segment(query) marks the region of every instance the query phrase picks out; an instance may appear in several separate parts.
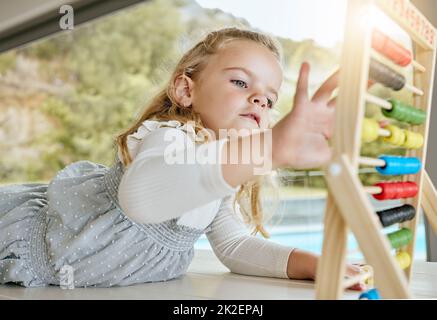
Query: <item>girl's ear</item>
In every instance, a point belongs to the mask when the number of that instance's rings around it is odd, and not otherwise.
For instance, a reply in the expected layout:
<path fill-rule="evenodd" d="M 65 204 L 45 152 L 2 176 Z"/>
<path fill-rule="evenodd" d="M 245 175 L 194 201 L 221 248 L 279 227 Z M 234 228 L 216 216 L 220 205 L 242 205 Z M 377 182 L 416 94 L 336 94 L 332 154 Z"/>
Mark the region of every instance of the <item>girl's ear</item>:
<path fill-rule="evenodd" d="M 192 105 L 194 84 L 193 80 L 188 77 L 185 75 L 180 75 L 175 79 L 174 86 L 174 93 L 176 101 L 180 106 L 185 107 L 189 107 Z"/>

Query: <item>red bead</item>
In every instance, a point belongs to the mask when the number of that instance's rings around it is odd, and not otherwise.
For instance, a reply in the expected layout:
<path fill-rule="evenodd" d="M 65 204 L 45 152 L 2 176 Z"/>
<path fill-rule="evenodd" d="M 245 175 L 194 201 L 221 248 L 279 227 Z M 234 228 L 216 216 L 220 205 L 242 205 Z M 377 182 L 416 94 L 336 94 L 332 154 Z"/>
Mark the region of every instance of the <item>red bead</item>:
<path fill-rule="evenodd" d="M 384 200 L 397 199 L 414 197 L 418 192 L 418 185 L 414 182 L 381 182 L 374 185 L 381 188 L 382 192 L 378 194 L 373 194 L 373 197 L 378 200 Z"/>
<path fill-rule="evenodd" d="M 419 189 L 416 183 L 412 182 L 404 182 L 404 188 L 402 196 L 402 198 L 407 198 L 416 196 L 417 192 L 418 194 L 418 189 Z"/>

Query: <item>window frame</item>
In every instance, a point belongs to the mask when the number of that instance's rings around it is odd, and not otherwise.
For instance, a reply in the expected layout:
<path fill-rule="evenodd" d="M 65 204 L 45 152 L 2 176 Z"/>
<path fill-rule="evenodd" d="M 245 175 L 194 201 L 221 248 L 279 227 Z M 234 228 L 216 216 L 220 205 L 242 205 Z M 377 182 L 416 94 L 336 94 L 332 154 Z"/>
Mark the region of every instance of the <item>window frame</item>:
<path fill-rule="evenodd" d="M 115 0 L 83 0 L 69 1 L 58 1 L 56 5 L 48 6 L 47 10 L 42 12 L 36 16 L 27 15 L 29 18 L 21 21 L 21 22 L 3 30 L 0 29 L 0 53 L 19 47 L 28 43 L 59 32 L 66 32 L 59 25 L 59 20 L 62 15 L 59 12 L 60 7 L 65 4 L 71 5 L 74 10 L 74 25 L 76 26 L 93 19 L 95 19 L 127 7 L 144 2 L 149 0 L 125 0 L 121 1 Z M 34 9 L 29 1 L 29 11 Z M 20 18 L 10 15 L 8 19 Z M 26 16 L 25 12 L 20 12 L 20 16 Z"/>

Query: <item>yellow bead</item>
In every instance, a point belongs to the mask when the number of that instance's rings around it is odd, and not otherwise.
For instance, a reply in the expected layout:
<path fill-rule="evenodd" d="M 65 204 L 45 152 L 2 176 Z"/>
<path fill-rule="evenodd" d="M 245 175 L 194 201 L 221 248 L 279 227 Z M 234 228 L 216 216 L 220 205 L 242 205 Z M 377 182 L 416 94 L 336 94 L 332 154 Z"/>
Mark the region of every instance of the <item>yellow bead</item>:
<path fill-rule="evenodd" d="M 372 119 L 365 118 L 363 119 L 362 134 L 362 141 L 365 142 L 370 142 L 374 141 L 378 139 L 379 132 L 379 125 L 377 121 Z"/>
<path fill-rule="evenodd" d="M 423 136 L 419 133 L 414 132 L 406 130 L 405 131 L 405 136 L 406 134 L 404 145 L 403 143 L 403 147 L 410 149 L 414 149 L 421 148 L 423 145 L 424 141 Z"/>
<path fill-rule="evenodd" d="M 403 146 L 403 145 L 405 141 L 405 130 L 402 129 L 398 127 L 391 125 L 389 125 L 383 128 L 391 132 L 390 136 L 384 138 L 384 141 L 391 144 L 398 146 Z"/>
<path fill-rule="evenodd" d="M 411 263 L 411 259 L 408 253 L 403 251 L 399 251 L 396 255 L 396 259 L 401 269 L 405 269 L 409 267 Z"/>
<path fill-rule="evenodd" d="M 373 274 L 374 274 L 372 266 L 368 265 L 362 265 L 361 268 L 363 271 L 370 274 L 370 278 L 369 276 L 364 282 L 367 286 L 372 287 L 373 287 L 374 283 L 374 281 Z"/>

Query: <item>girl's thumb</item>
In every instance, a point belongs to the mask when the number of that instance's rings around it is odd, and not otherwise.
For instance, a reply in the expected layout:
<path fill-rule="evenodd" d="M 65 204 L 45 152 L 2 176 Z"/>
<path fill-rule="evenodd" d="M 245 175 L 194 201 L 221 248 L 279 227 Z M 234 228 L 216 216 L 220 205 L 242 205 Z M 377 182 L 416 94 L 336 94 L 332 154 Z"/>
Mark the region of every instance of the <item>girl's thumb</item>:
<path fill-rule="evenodd" d="M 307 62 L 303 62 L 301 66 L 297 83 L 296 88 L 295 101 L 300 101 L 308 97 L 308 79 L 310 66 Z"/>

